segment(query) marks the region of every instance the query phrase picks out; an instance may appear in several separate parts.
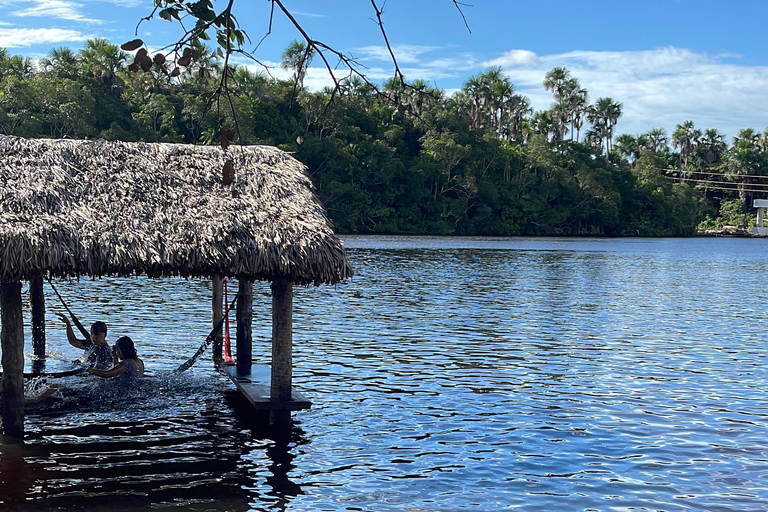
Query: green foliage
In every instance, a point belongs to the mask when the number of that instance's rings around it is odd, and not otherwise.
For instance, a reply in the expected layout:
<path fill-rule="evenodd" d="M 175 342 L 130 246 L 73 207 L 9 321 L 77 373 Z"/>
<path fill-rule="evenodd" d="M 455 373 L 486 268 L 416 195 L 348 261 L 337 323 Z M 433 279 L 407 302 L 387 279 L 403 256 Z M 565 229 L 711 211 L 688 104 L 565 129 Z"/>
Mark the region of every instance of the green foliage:
<path fill-rule="evenodd" d="M 611 137 L 622 107 L 608 97 L 588 106 L 586 90 L 562 67 L 547 74 L 546 84 L 557 100 L 551 111 L 534 113 L 500 69 L 494 68 L 469 79 L 462 90 L 451 98 L 420 81 L 405 85 L 395 80 L 383 86 L 402 101 L 401 109 L 374 94 L 370 86 L 357 79 L 346 80 L 340 93 L 312 92 L 236 66 L 228 66 L 229 98 L 212 96 L 223 71 L 216 55 L 198 41 L 192 42 L 197 58 L 176 77 L 154 68 L 142 74 L 125 71 L 126 54 L 106 40 L 91 40 L 79 54 L 60 47 L 41 60 L 36 74 L 29 62 L 0 50 L 0 132 L 27 137 L 71 137 L 217 144 L 222 125 L 235 129 L 236 143 L 274 145 L 292 153 L 307 165 L 317 193 L 339 233 L 364 233 L 509 236 L 514 235 L 688 236 L 712 225 L 749 225 L 752 215 L 748 207 L 760 176 L 768 173 L 768 135 L 745 129 L 729 148 L 717 130 L 698 131 L 691 122 L 678 126 L 671 140 L 658 128 L 645 134 Z M 174 19 L 193 12 L 212 27 L 226 29 L 226 22 L 213 16 L 211 1 L 183 2 L 176 0 L 161 3 L 160 17 Z M 295 42 L 284 54 L 284 65 L 300 77 L 313 53 Z M 703 189 L 688 177 L 709 177 L 714 182 L 734 183 L 730 190 Z M 594 121 L 584 140 L 579 140 L 583 121 L 588 117 Z"/>

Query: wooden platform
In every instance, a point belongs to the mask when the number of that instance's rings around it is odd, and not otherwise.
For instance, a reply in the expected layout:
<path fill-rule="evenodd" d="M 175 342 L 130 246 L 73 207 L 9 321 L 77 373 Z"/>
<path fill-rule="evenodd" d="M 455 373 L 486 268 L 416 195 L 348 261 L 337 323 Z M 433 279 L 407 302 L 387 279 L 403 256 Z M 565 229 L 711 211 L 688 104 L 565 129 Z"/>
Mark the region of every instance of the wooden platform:
<path fill-rule="evenodd" d="M 302 410 L 311 408 L 311 402 L 294 389 L 292 393 L 292 400 L 288 402 L 273 402 L 270 398 L 270 388 L 271 370 L 269 366 L 261 364 L 252 366 L 250 372 L 240 372 L 235 364 L 224 364 L 222 369 L 232 380 L 240 391 L 257 410 Z"/>

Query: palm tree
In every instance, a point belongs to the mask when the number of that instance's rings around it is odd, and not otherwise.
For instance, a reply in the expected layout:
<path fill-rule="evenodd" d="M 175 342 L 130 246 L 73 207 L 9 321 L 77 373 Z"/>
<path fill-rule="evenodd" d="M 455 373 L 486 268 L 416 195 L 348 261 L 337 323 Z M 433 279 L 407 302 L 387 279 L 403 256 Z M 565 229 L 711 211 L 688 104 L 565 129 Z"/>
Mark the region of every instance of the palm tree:
<path fill-rule="evenodd" d="M 197 60 L 192 59 L 189 66 L 186 67 L 183 75 L 187 80 L 191 79 L 199 83 L 204 83 L 220 75 L 221 69 L 220 57 L 201 41 L 195 41 L 190 45 L 193 55 L 197 56 Z"/>
<path fill-rule="evenodd" d="M 710 164 L 716 163 L 727 148 L 727 145 L 725 141 L 725 135 L 716 129 L 706 129 L 702 137 L 699 142 L 704 151 L 706 161 Z"/>
<path fill-rule="evenodd" d="M 611 143 L 613 130 L 622 114 L 622 104 L 614 101 L 609 97 L 600 98 L 592 105 L 587 113 L 587 117 L 592 125 L 593 129 L 605 142 L 604 148 L 607 155 L 612 149 Z"/>
<path fill-rule="evenodd" d="M 728 152 L 728 159 L 726 167 L 726 174 L 728 178 L 738 183 L 739 197 L 746 200 L 750 194 L 746 190 L 746 186 L 750 180 L 749 176 L 762 176 L 765 172 L 765 155 L 761 150 L 758 143 L 760 138 L 760 134 L 751 128 L 740 130 L 736 137 L 734 137 L 732 146 Z"/>
<path fill-rule="evenodd" d="M 574 140 L 579 141 L 579 134 L 589 107 L 588 102 L 588 93 L 586 89 L 580 87 L 578 80 L 574 79 L 573 88 L 569 97 L 571 116 L 571 129 L 572 141 L 574 132 L 576 136 Z"/>
<path fill-rule="evenodd" d="M 661 128 L 654 128 L 646 133 L 647 139 L 647 143 L 645 147 L 650 151 L 655 154 L 661 151 L 667 147 L 668 141 L 667 135 L 665 129 Z"/>
<path fill-rule="evenodd" d="M 282 60 L 280 64 L 282 69 L 293 71 L 293 81 L 299 89 L 303 89 L 303 83 L 309 66 L 315 55 L 315 51 L 313 47 L 308 48 L 304 42 L 294 40 L 289 45 L 282 53 Z"/>
<path fill-rule="evenodd" d="M 99 79 L 113 86 L 117 85 L 117 73 L 122 70 L 129 56 L 116 45 L 109 43 L 108 39 L 98 38 L 86 40 L 86 46 L 80 52 L 80 57 L 84 74 Z"/>
<path fill-rule="evenodd" d="M 548 141 L 551 140 L 550 135 L 556 134 L 558 129 L 557 122 L 553 119 L 550 111 L 539 111 L 535 112 L 531 121 L 534 132 L 545 136 Z"/>
<path fill-rule="evenodd" d="M 268 80 L 263 74 L 259 72 L 255 73 L 245 67 L 239 66 L 229 67 L 228 86 L 231 92 L 241 96 L 252 98 L 260 98 L 264 96 Z"/>
<path fill-rule="evenodd" d="M 554 142 L 563 140 L 568 130 L 568 123 L 571 111 L 571 103 L 567 100 L 561 100 L 554 104 L 550 110 L 552 114 L 552 118 L 557 122 L 557 130 L 553 138 Z"/>
<path fill-rule="evenodd" d="M 76 79 L 80 72 L 80 56 L 74 52 L 69 48 L 63 46 L 51 49 L 47 56 L 40 59 L 39 64 L 44 73 L 54 78 L 61 78 Z"/>
<path fill-rule="evenodd" d="M 620 156 L 628 160 L 632 159 L 633 160 L 637 158 L 638 148 L 638 142 L 637 138 L 629 134 L 621 134 L 615 138 L 615 149 Z"/>
<path fill-rule="evenodd" d="M 24 78 L 30 78 L 33 74 L 34 68 L 31 59 L 16 55 L 9 57 L 6 49 L 0 49 L 0 79 L 1 79 L 7 76 L 14 76 L 21 79 Z"/>
<path fill-rule="evenodd" d="M 672 136 L 672 142 L 673 148 L 680 148 L 680 163 L 683 170 L 688 170 L 688 157 L 693 151 L 701 136 L 701 131 L 695 128 L 693 121 L 688 120 L 681 125 L 677 125 Z"/>
<path fill-rule="evenodd" d="M 560 101 L 566 98 L 567 96 L 566 92 L 568 87 L 568 83 L 571 79 L 570 72 L 566 67 L 556 67 L 546 73 L 543 85 L 545 89 L 552 92 L 556 101 Z"/>

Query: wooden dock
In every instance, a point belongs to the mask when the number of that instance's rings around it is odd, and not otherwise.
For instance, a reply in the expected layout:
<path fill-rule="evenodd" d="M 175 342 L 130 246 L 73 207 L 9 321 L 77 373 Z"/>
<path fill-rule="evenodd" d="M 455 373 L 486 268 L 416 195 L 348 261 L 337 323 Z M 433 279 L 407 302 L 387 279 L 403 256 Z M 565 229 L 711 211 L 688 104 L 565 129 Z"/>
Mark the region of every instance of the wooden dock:
<path fill-rule="evenodd" d="M 287 402 L 272 401 L 270 397 L 271 368 L 264 364 L 253 365 L 249 371 L 239 370 L 235 364 L 225 364 L 221 368 L 231 379 L 246 399 L 258 410 L 265 410 L 272 411 L 283 410 L 288 411 L 308 409 L 311 407 L 311 402 L 296 390 L 292 390 L 291 400 Z"/>

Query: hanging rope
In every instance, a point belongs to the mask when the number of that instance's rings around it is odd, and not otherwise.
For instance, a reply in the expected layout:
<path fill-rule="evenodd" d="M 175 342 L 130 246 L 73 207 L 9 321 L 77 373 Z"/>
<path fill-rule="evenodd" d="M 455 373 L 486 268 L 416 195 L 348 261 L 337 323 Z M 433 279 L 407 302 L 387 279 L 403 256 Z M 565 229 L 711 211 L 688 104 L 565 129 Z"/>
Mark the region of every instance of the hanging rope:
<path fill-rule="evenodd" d="M 235 307 L 239 292 L 235 294 L 235 296 L 231 304 L 227 305 L 226 309 L 222 318 L 218 321 L 194 355 L 175 370 L 176 373 L 180 373 L 185 371 L 190 368 L 214 340 L 224 324 L 225 320 L 228 318 L 228 312 Z"/>
<path fill-rule="evenodd" d="M 90 332 L 86 330 L 79 320 L 67 305 L 62 296 L 61 296 L 50 278 L 47 278 L 48 282 L 51 287 L 61 302 L 66 311 L 69 313 L 71 319 L 79 331 L 84 337 L 86 339 L 90 339 Z"/>

